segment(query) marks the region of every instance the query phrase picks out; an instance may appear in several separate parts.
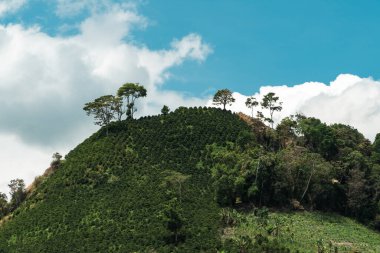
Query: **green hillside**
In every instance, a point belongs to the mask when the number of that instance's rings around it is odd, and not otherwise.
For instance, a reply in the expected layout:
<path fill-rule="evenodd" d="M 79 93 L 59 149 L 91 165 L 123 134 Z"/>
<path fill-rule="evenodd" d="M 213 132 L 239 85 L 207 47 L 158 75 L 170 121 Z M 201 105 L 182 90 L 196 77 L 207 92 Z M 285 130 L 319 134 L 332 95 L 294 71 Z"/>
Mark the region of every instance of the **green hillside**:
<path fill-rule="evenodd" d="M 237 139 L 240 132 L 248 129 L 247 125 L 236 116 L 221 110 L 197 108 L 190 109 L 180 108 L 175 112 L 165 116 L 145 117 L 140 119 L 113 123 L 109 126 L 108 137 L 104 128 L 85 141 L 68 154 L 65 161 L 50 177 L 43 180 L 20 208 L 13 214 L 13 218 L 0 227 L 0 251 L 5 252 L 143 252 L 151 251 L 164 252 L 173 250 L 177 243 L 177 252 L 190 252 L 209 251 L 219 246 L 219 211 L 210 182 L 210 174 L 197 167 L 197 163 L 203 158 L 206 145 L 214 143 L 222 144 Z M 178 215 L 183 225 L 178 233 L 176 243 L 172 230 L 168 229 L 168 218 L 175 220 Z"/>
<path fill-rule="evenodd" d="M 110 123 L 75 148 L 60 163 L 54 163 L 44 176 L 37 178 L 21 205 L 11 201 L 17 208 L 0 221 L 0 252 L 180 252 L 318 252 L 378 252 L 380 234 L 374 230 L 380 228 L 380 135 L 373 144 L 354 128 L 338 124 L 328 126 L 317 119 L 300 116 L 285 118 L 274 130 L 257 119 L 215 108 L 187 108 L 181 107 L 172 113 Z M 287 210 L 291 213 L 269 213 L 267 207 L 276 210 Z M 317 210 L 325 212 L 305 212 L 301 210 Z M 338 214 L 357 219 L 344 218 Z"/>
<path fill-rule="evenodd" d="M 340 252 L 368 252 L 375 253 L 380 252 L 380 234 L 349 218 L 331 213 L 309 212 L 276 212 L 269 214 L 267 227 L 278 228 L 278 235 L 269 237 L 272 240 L 278 240 L 279 244 L 287 247 L 293 252 L 303 252 L 307 253 L 322 252 L 335 252 L 335 248 Z M 241 212 L 234 212 L 233 216 L 236 220 L 236 226 L 228 227 L 224 228 L 223 239 L 225 240 L 229 239 L 238 240 L 247 236 L 253 240 L 258 234 L 262 233 L 263 228 L 258 217 L 251 213 Z"/>

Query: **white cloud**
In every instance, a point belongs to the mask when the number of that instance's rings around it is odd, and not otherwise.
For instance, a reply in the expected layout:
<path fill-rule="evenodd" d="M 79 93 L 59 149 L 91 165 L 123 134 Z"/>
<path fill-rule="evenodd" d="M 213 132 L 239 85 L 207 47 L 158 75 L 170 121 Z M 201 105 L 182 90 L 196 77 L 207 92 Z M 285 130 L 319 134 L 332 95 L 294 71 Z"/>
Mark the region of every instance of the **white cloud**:
<path fill-rule="evenodd" d="M 0 134 L 0 141 L 2 148 L 0 154 L 0 168 L 1 172 L 0 183 L 0 192 L 8 193 L 9 190 L 7 186 L 11 179 L 20 178 L 24 179 L 27 182 L 31 182 L 37 174 L 36 172 L 42 173 L 49 165 L 51 158 L 48 154 L 53 154 L 54 149 L 50 148 L 32 148 L 24 143 L 20 138 L 14 135 L 8 135 Z"/>
<path fill-rule="evenodd" d="M 26 0 L 0 0 L 0 17 L 1 17 L 8 13 L 13 13 L 20 9 L 22 6 L 26 4 Z"/>
<path fill-rule="evenodd" d="M 361 78 L 357 76 L 349 74 L 341 74 L 333 81 L 329 85 L 318 82 L 308 82 L 290 87 L 285 85 L 281 86 L 263 86 L 258 93 L 253 95 L 260 100 L 263 96 L 269 92 L 273 92 L 277 94 L 283 102 L 283 110 L 279 113 L 275 114 L 276 123 L 284 117 L 297 113 L 302 113 L 308 116 L 316 117 L 327 123 L 341 123 L 350 125 L 356 128 L 368 138 L 373 140 L 376 134 L 380 132 L 380 82 L 369 78 Z M 244 106 L 247 96 L 238 93 L 234 93 L 236 101 L 230 109 L 234 111 L 242 111 L 250 116 L 250 110 Z M 213 104 L 209 100 L 208 105 Z"/>
<path fill-rule="evenodd" d="M 77 15 L 84 11 L 92 12 L 92 14 L 96 13 L 109 11 L 113 9 L 126 10 L 128 10 L 136 12 L 136 1 L 130 0 L 125 1 L 122 3 L 115 3 L 109 0 L 57 0 L 56 14 L 61 17 L 72 17 Z"/>
<path fill-rule="evenodd" d="M 148 88 L 148 97 L 141 101 L 139 115 L 157 113 L 165 102 L 172 109 L 181 105 L 187 106 L 204 105 L 208 99 L 188 97 L 176 92 L 163 90 L 160 86 L 170 75 L 169 71 L 171 67 L 178 65 L 187 60 L 203 61 L 211 51 L 210 47 L 204 43 L 198 34 L 190 34 L 180 39 L 175 39 L 168 49 L 152 50 L 145 46 L 127 42 L 131 29 L 145 25 L 145 18 L 130 9 L 110 8 L 104 13 L 97 12 L 81 23 L 78 35 L 66 37 L 51 36 L 41 31 L 39 27 L 26 27 L 19 25 L 0 25 L 0 57 L 7 60 L 0 61 L 0 140 L 2 144 L 0 167 L 1 174 L 0 191 L 6 191 L 4 183 L 15 177 L 26 178 L 28 183 L 37 175 L 42 173 L 49 164 L 52 152 L 57 151 L 63 153 L 93 132 L 96 128 L 82 110 L 83 104 L 101 95 L 115 93 L 118 87 L 127 82 L 139 82 Z"/>

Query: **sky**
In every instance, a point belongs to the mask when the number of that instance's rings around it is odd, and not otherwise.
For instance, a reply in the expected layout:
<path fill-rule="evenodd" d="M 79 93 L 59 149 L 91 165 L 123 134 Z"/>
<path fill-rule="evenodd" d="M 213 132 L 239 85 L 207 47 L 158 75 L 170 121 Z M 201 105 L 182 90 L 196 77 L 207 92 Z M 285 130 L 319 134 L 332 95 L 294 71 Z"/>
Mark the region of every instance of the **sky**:
<path fill-rule="evenodd" d="M 139 103 L 138 116 L 157 114 L 165 103 L 172 109 L 181 106 L 212 106 L 211 97 L 219 89 L 227 88 L 233 91 L 236 102 L 228 109 L 250 113 L 244 104 L 247 96 L 254 96 L 259 99 L 268 92 L 274 91 L 283 103 L 284 110 L 274 116 L 277 122 L 290 114 L 301 113 L 319 118 L 328 123 L 341 123 L 353 125 L 371 140 L 380 130 L 380 74 L 378 70 L 380 55 L 380 35 L 378 31 L 380 2 L 376 0 L 359 1 L 349 0 L 282 1 L 262 0 L 253 1 L 243 0 L 199 0 L 187 1 L 167 0 L 163 1 L 143 0 L 0 0 L 0 144 L 0 192 L 7 192 L 7 183 L 14 178 L 24 178 L 27 184 L 48 167 L 54 152 L 65 154 L 98 129 L 82 109 L 84 104 L 102 95 L 113 94 L 124 82 L 138 82 L 147 88 L 149 96 Z"/>

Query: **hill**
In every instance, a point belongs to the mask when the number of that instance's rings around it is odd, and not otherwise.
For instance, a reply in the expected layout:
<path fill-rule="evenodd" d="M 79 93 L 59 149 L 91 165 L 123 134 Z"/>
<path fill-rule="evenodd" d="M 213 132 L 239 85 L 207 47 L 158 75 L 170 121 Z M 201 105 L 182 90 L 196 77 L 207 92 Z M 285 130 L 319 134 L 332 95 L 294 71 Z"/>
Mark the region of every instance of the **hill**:
<path fill-rule="evenodd" d="M 65 161 L 51 176 L 44 178 L 21 206 L 13 213 L 13 217 L 0 228 L 0 252 L 116 252 L 153 251 L 164 252 L 171 251 L 177 244 L 177 252 L 198 252 L 217 248 L 219 243 L 218 206 L 214 199 L 214 192 L 210 186 L 210 175 L 204 170 L 197 168 L 197 164 L 205 154 L 206 145 L 236 140 L 240 133 L 248 128 L 237 116 L 218 109 L 180 108 L 175 112 L 165 116 L 146 117 L 135 120 L 111 123 L 108 127 L 108 131 L 104 128 L 86 140 L 68 154 Z"/>
<path fill-rule="evenodd" d="M 327 243 L 331 242 L 330 249 L 345 253 L 345 247 L 362 252 L 377 251 L 379 235 L 373 229 L 380 229 L 380 135 L 373 144 L 352 127 L 340 124 L 328 125 L 317 119 L 300 115 L 286 118 L 274 129 L 266 126 L 261 120 L 215 108 L 180 108 L 169 114 L 112 122 L 101 129 L 71 151 L 63 161 L 55 162 L 51 168 L 30 187 L 26 199 L 0 223 L 0 252 L 282 252 L 322 252 Z M 266 207 L 276 210 L 293 210 L 290 214 L 278 212 L 270 214 Z M 297 213 L 302 210 L 317 210 L 326 212 Z M 354 218 L 364 226 L 343 217 L 338 214 Z"/>

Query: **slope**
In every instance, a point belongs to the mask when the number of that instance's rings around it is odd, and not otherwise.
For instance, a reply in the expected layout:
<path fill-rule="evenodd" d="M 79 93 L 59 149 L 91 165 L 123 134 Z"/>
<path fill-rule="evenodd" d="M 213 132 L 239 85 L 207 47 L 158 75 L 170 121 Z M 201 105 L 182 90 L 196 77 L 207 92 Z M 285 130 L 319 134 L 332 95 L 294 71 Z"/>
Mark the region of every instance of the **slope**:
<path fill-rule="evenodd" d="M 218 218 L 219 209 L 214 199 L 214 192 L 211 187 L 209 173 L 196 166 L 203 156 L 206 145 L 214 143 L 222 145 L 228 141 L 234 141 L 240 133 L 248 129 L 247 125 L 235 115 L 218 109 L 200 108 L 180 108 L 166 116 L 145 117 L 140 119 L 113 123 L 108 126 L 108 131 L 103 128 L 71 151 L 55 173 L 41 181 L 23 204 L 13 213 L 13 217 L 0 227 L 0 252 L 122 252 L 147 251 L 164 252 L 175 250 L 186 252 L 212 251 L 220 245 Z"/>
<path fill-rule="evenodd" d="M 332 213 L 310 212 L 274 212 L 269 214 L 267 227 L 278 230 L 275 236 L 270 236 L 274 239 L 278 240 L 280 244 L 289 248 L 293 252 L 303 252 L 307 253 L 320 252 L 367 252 L 371 253 L 380 252 L 380 234 L 377 232 L 349 218 Z M 235 240 L 247 236 L 250 238 L 254 238 L 261 233 L 263 228 L 259 218 L 251 213 L 233 211 L 233 215 L 236 222 L 235 226 L 226 228 L 223 236 L 224 240 L 231 239 Z"/>

